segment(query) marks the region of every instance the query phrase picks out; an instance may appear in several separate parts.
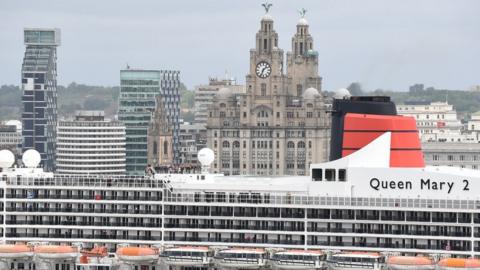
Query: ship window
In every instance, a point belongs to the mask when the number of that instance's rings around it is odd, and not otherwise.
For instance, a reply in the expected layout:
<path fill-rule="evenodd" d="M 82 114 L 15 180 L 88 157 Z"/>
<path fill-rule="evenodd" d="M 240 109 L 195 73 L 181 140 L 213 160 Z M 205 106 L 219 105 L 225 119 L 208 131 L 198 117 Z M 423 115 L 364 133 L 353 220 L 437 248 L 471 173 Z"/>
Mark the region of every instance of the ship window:
<path fill-rule="evenodd" d="M 338 180 L 343 182 L 346 181 L 346 170 L 344 169 L 339 169 L 338 174 Z"/>
<path fill-rule="evenodd" d="M 325 179 L 328 181 L 335 181 L 335 169 L 326 169 L 325 172 Z"/>
<path fill-rule="evenodd" d="M 312 169 L 312 175 L 313 181 L 322 181 L 323 174 L 323 170 L 321 169 Z"/>

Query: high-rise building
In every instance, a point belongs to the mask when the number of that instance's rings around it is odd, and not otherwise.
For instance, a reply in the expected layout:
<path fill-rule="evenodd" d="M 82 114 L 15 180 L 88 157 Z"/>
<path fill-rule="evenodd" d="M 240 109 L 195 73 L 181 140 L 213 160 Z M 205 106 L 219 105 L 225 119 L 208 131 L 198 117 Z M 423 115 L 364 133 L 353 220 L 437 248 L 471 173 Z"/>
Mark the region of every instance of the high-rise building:
<path fill-rule="evenodd" d="M 22 117 L 23 131 L 22 129 L 23 143 L 23 151 L 30 149 L 35 149 L 40 153 L 42 161 L 41 165 L 48 171 L 54 171 L 55 165 L 57 110 L 57 56 L 56 49 L 60 44 L 60 29 L 25 28 L 24 33 L 24 41 L 26 48 L 22 68 L 22 87 L 23 93 L 22 100 L 23 106 Z"/>
<path fill-rule="evenodd" d="M 58 173 L 71 174 L 107 174 L 109 175 L 126 173 L 125 132 L 125 126 L 118 121 L 111 121 L 104 119 L 104 111 L 78 111 L 74 121 L 59 121 L 57 135 L 57 141 L 56 170 Z"/>
<path fill-rule="evenodd" d="M 124 123 L 126 127 L 127 174 L 132 174 L 139 175 L 144 174 L 144 170 L 148 163 L 148 131 L 156 105 L 158 95 L 162 96 L 166 116 L 169 124 L 172 128 L 173 136 L 173 159 L 172 163 L 176 163 L 178 155 L 178 135 L 180 106 L 179 85 L 180 87 L 179 71 L 169 71 L 134 69 L 129 68 L 120 71 L 121 85 L 119 100 L 119 104 L 118 119 Z"/>
<path fill-rule="evenodd" d="M 278 47 L 278 35 L 274 29 L 274 20 L 267 10 L 260 23 L 260 29 L 256 35 L 255 48 L 250 50 L 250 70 L 246 78 L 246 94 L 235 94 L 226 87 L 218 92 L 210 109 L 207 127 L 207 136 L 208 146 L 214 150 L 216 157 L 213 164 L 213 171 L 228 174 L 263 175 L 303 175 L 309 173 L 309 164 L 326 161 L 328 157 L 328 143 L 330 122 L 323 96 L 319 92 L 321 88 L 321 78 L 318 74 L 318 53 L 314 50 L 313 39 L 309 32 L 309 23 L 302 17 L 296 25 L 296 32 L 292 39 L 292 51 L 287 53 L 286 72 L 284 70 L 284 51 Z"/>
<path fill-rule="evenodd" d="M 194 119 L 195 123 L 200 124 L 206 124 L 208 117 L 208 110 L 213 102 L 215 97 L 220 89 L 224 88 L 228 88 L 234 93 L 245 93 L 245 86 L 237 84 L 235 80 L 230 79 L 226 79 L 220 80 L 216 78 L 209 78 L 209 82 L 208 85 L 199 85 L 195 87 L 195 104 Z"/>

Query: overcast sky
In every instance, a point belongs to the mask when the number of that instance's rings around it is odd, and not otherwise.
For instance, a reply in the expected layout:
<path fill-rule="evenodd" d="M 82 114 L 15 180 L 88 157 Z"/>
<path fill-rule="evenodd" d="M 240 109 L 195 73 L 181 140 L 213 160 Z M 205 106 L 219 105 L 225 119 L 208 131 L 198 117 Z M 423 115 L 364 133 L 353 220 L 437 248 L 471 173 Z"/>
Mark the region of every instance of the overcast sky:
<path fill-rule="evenodd" d="M 191 89 L 196 85 L 206 83 L 210 76 L 224 77 L 225 70 L 243 84 L 245 76 L 248 71 L 249 49 L 254 47 L 255 34 L 259 28 L 259 22 L 264 12 L 260 5 L 264 1 L 190 0 L 160 1 L 126 0 L 22 0 L 14 1 L 0 0 L 0 84 L 19 84 L 21 66 L 24 50 L 22 31 L 24 27 L 59 27 L 62 32 L 62 43 L 58 50 L 58 78 L 60 85 L 72 82 L 101 85 L 119 85 L 119 70 L 128 63 L 131 67 L 180 70 L 183 82 Z M 346 86 L 355 81 L 361 82 L 366 89 L 373 90 L 379 88 L 404 91 L 415 82 L 438 88 L 457 89 L 467 89 L 480 83 L 480 0 L 340 0 L 296 1 L 278 0 L 273 2 L 271 13 L 275 21 L 274 28 L 279 34 L 279 47 L 286 52 L 290 50 L 290 41 L 299 17 L 297 10 L 305 7 L 308 11 L 306 16 L 319 54 L 320 73 L 324 81 L 324 89 L 331 90 Z"/>

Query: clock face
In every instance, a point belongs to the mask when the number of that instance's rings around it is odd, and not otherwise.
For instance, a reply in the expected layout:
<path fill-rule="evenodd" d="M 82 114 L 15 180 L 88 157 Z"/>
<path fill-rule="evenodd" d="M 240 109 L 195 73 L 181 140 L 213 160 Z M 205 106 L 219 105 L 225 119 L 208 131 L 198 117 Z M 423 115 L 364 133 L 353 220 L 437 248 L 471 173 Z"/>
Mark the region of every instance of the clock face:
<path fill-rule="evenodd" d="M 270 76 L 272 70 L 270 64 L 264 61 L 260 61 L 256 66 L 256 75 L 261 78 L 266 78 Z"/>

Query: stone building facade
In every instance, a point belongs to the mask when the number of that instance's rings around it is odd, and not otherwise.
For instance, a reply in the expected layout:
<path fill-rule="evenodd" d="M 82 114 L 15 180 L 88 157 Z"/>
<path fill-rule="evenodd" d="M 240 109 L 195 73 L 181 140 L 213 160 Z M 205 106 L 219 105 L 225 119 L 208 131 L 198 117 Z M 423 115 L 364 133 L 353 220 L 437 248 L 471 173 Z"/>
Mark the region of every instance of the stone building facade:
<path fill-rule="evenodd" d="M 156 95 L 156 105 L 155 110 L 153 113 L 152 119 L 147 132 L 148 158 L 148 165 L 149 165 L 158 170 L 163 170 L 172 166 L 173 166 L 173 131 L 170 124 L 169 124 L 167 115 L 165 111 L 165 105 L 161 95 Z"/>
<path fill-rule="evenodd" d="M 323 97 L 320 93 L 321 87 L 321 78 L 318 74 L 318 54 L 314 49 L 313 39 L 309 32 L 308 22 L 302 17 L 296 27 L 296 32 L 292 39 L 292 51 L 287 53 L 286 72 L 284 68 L 284 51 L 278 47 L 278 35 L 274 29 L 274 20 L 268 12 L 261 18 L 260 29 L 256 35 L 255 48 L 250 50 L 250 70 L 246 77 L 246 94 L 236 94 L 227 88 L 220 89 L 210 107 L 207 125 L 207 146 L 215 151 L 215 159 L 212 170 L 229 175 L 306 175 L 309 170 L 309 164 L 326 161 L 328 157 L 328 149 L 330 120 Z"/>

